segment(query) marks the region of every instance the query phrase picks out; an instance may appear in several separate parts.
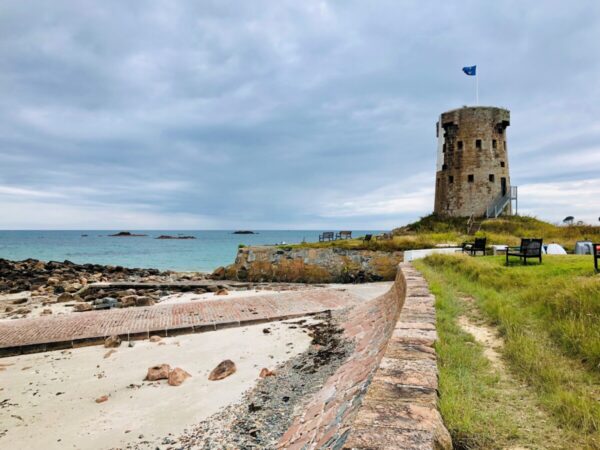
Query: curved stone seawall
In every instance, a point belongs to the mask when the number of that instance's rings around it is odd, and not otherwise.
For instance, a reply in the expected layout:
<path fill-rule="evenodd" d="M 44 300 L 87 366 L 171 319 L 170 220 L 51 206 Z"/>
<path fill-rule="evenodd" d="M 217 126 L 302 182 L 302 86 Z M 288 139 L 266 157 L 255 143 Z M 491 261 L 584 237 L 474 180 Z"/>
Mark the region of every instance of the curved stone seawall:
<path fill-rule="evenodd" d="M 395 282 L 388 293 L 352 308 L 343 323 L 344 337 L 355 342 L 355 351 L 326 382 L 320 391 L 312 397 L 304 410 L 279 441 L 278 447 L 289 449 L 353 448 L 370 449 L 388 448 L 443 449 L 451 448 L 450 439 L 437 410 L 437 370 L 433 345 L 435 338 L 435 314 L 432 297 L 425 282 L 409 263 L 402 263 L 397 273 Z M 401 313 L 403 306 L 410 307 Z"/>

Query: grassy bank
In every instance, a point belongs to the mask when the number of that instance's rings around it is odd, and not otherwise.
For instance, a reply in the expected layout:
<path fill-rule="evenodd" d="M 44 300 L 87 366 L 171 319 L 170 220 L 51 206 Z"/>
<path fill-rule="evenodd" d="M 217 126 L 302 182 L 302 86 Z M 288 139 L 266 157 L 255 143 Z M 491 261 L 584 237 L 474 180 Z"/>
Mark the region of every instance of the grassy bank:
<path fill-rule="evenodd" d="M 557 226 L 531 217 L 521 216 L 511 216 L 485 220 L 481 222 L 480 230 L 473 236 L 467 235 L 467 218 L 445 218 L 434 215 L 430 215 L 412 224 L 393 230 L 391 239 L 375 240 L 365 242 L 361 239 L 341 240 L 335 241 L 299 244 L 295 247 L 315 248 L 332 247 L 350 249 L 363 249 L 393 251 L 400 251 L 435 247 L 436 245 L 445 244 L 459 245 L 465 241 L 470 241 L 475 237 L 487 237 L 488 245 L 497 244 L 519 245 L 521 237 L 534 237 L 543 238 L 546 243 L 558 243 L 568 250 L 572 251 L 577 240 L 589 240 L 600 241 L 600 227 L 586 225 L 576 226 Z"/>
<path fill-rule="evenodd" d="M 464 448 L 501 448 L 513 441 L 525 442 L 534 448 L 600 448 L 600 277 L 593 275 L 591 257 L 546 257 L 542 265 L 503 267 L 502 258 L 489 257 L 481 258 L 455 257 L 436 255 L 416 263 L 430 282 L 437 298 L 439 343 L 441 408 L 446 423 L 458 446 Z M 528 420 L 514 420 L 527 412 L 515 411 L 515 402 L 505 400 L 512 397 L 503 390 L 478 345 L 474 345 L 472 337 L 461 330 L 457 323 L 458 317 L 469 313 L 467 308 L 475 308 L 474 312 L 499 331 L 505 343 L 501 353 L 511 375 L 526 385 L 535 405 L 548 414 L 550 421 L 539 421 L 539 426 L 528 429 L 524 425 Z M 531 412 L 529 422 L 536 422 L 536 415 Z M 465 297 L 473 300 L 466 303 Z"/>

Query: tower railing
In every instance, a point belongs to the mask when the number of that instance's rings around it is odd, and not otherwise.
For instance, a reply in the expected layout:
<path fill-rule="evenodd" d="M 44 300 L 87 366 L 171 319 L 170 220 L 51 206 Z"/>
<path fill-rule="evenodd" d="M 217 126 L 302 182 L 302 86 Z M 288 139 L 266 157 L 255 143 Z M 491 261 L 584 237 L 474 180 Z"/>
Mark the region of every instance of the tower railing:
<path fill-rule="evenodd" d="M 491 202 L 486 211 L 486 218 L 497 218 L 504 210 L 514 199 L 515 203 L 515 212 L 519 211 L 518 210 L 518 186 L 510 186 L 506 193 L 500 194 Z"/>

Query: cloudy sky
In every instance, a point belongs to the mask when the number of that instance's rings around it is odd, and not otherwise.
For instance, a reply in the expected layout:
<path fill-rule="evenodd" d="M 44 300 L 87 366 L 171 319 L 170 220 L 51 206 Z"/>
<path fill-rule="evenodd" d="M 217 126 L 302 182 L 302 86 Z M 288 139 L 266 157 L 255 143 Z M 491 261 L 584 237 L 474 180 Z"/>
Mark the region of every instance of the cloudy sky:
<path fill-rule="evenodd" d="M 195 1 L 39 1 L 3 0 L 0 4 L 0 228 L 165 228 L 188 229 L 225 228 L 321 228 L 388 229 L 431 212 L 433 205 L 436 148 L 435 123 L 440 112 L 474 102 L 473 80 L 462 74 L 461 67 L 477 63 L 480 75 L 480 103 L 510 108 L 512 116 L 508 134 L 512 184 L 520 186 L 520 211 L 558 222 L 568 214 L 596 224 L 600 215 L 600 1 L 533 1 L 311 0 Z"/>

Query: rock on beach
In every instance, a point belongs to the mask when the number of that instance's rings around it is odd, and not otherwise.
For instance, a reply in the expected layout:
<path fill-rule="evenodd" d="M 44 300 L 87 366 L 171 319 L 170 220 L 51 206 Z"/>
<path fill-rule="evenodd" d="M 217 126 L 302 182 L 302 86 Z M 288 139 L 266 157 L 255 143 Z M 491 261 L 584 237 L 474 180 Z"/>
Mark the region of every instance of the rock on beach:
<path fill-rule="evenodd" d="M 171 368 L 169 364 L 161 364 L 148 368 L 147 377 L 143 380 L 148 381 L 155 381 L 164 379 L 168 379 Z"/>
<path fill-rule="evenodd" d="M 184 370 L 178 367 L 177 367 L 170 372 L 168 376 L 168 384 L 172 386 L 178 386 L 182 384 L 187 378 L 191 377 L 191 374 L 190 374 Z"/>
<path fill-rule="evenodd" d="M 236 372 L 236 366 L 234 362 L 230 360 L 224 360 L 211 371 L 208 378 L 209 380 L 214 381 L 223 379 L 231 375 Z"/>

